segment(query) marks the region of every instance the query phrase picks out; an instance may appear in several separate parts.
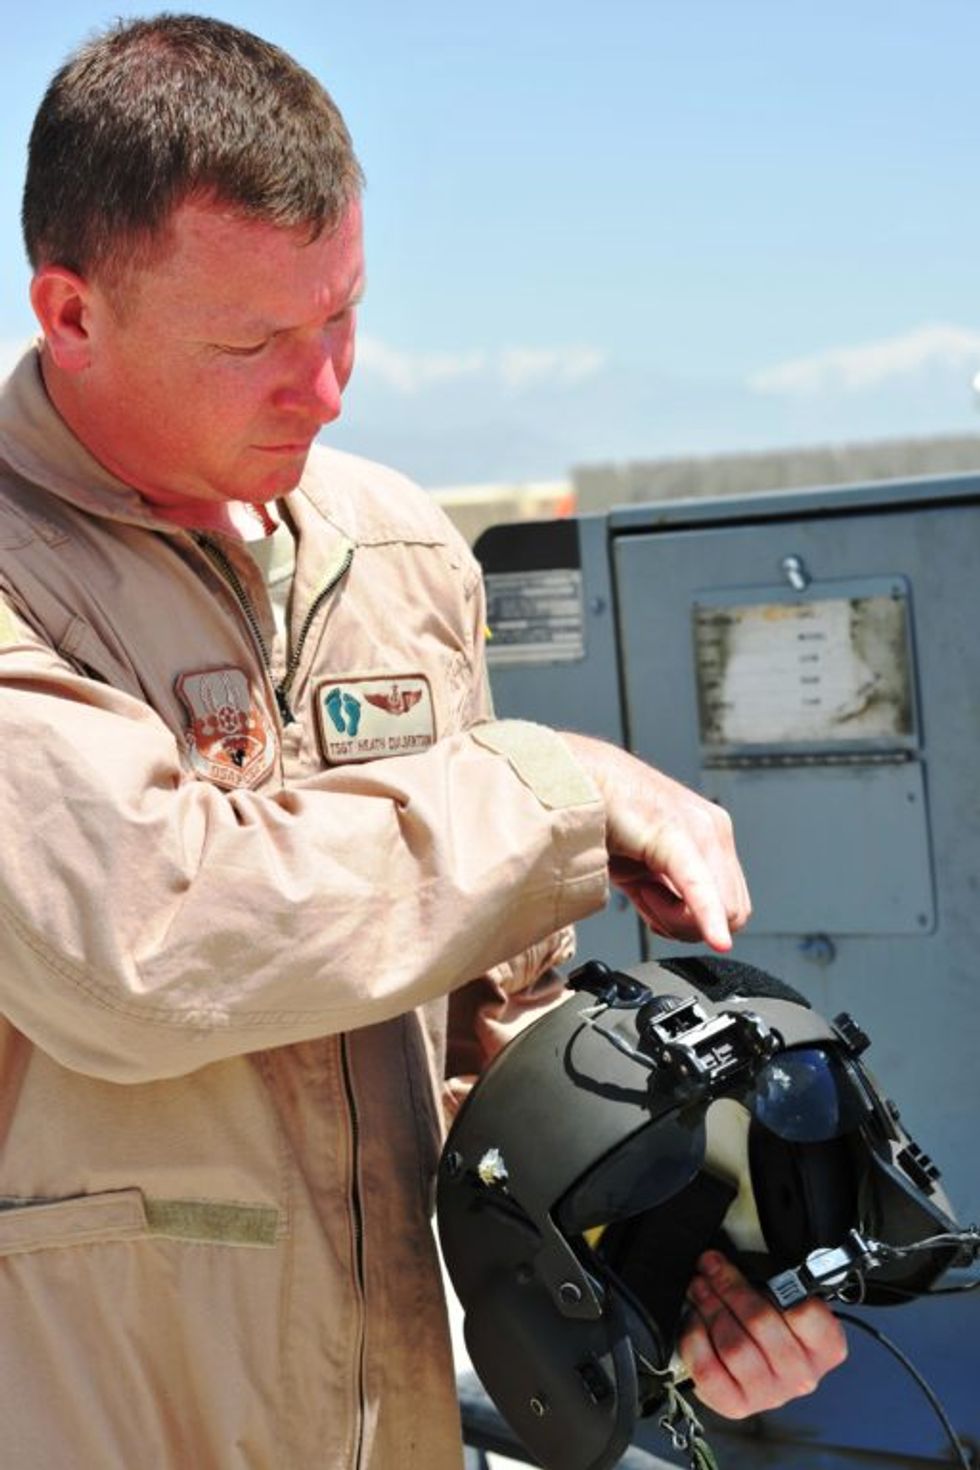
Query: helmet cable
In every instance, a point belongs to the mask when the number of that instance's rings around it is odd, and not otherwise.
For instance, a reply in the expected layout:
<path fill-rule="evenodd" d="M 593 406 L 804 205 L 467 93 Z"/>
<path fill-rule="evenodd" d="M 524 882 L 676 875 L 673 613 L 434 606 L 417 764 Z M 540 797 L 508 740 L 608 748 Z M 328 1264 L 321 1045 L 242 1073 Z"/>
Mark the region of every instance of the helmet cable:
<path fill-rule="evenodd" d="M 631 1045 L 623 1038 L 614 1032 L 598 1024 L 597 1018 L 605 1014 L 610 1009 L 605 1003 L 579 1010 L 578 1015 L 594 1032 L 603 1037 L 620 1052 L 650 1071 L 656 1071 L 655 1064 L 650 1057 Z"/>
<path fill-rule="evenodd" d="M 912 1377 L 924 1394 L 940 1421 L 952 1447 L 958 1464 L 965 1470 L 976 1470 L 976 1462 L 968 1453 L 937 1396 L 925 1379 L 904 1352 L 886 1335 L 866 1321 L 850 1313 L 834 1309 L 834 1313 L 840 1320 L 865 1332 L 890 1352 Z"/>

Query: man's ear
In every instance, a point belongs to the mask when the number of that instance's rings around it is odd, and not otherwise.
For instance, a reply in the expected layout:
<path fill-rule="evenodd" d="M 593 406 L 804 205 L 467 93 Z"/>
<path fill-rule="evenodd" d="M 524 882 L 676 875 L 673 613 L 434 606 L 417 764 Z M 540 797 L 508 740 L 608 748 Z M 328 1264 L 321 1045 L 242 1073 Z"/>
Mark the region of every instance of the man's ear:
<path fill-rule="evenodd" d="M 91 360 L 91 289 L 84 279 L 66 267 L 55 265 L 42 265 L 36 272 L 31 283 L 30 296 L 33 308 L 44 334 L 46 347 L 54 364 L 65 373 L 77 373 L 87 369 Z"/>

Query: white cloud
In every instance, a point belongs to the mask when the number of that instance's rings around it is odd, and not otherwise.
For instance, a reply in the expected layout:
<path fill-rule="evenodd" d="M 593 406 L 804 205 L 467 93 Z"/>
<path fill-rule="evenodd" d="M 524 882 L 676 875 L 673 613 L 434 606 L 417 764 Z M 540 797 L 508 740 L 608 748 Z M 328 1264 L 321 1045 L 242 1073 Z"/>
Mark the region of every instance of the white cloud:
<path fill-rule="evenodd" d="M 510 388 L 539 384 L 569 385 L 578 383 L 598 372 L 605 363 L 604 353 L 589 347 L 558 349 L 517 347 L 493 354 L 477 349 L 461 352 L 406 351 L 393 347 L 373 336 L 362 334 L 358 340 L 358 372 L 381 380 L 386 386 L 404 394 L 412 394 L 435 384 L 482 376 Z"/>
<path fill-rule="evenodd" d="M 554 382 L 561 384 L 575 384 L 595 375 L 605 363 L 604 354 L 596 349 L 580 347 L 566 349 L 515 348 L 507 350 L 500 354 L 495 365 L 499 375 L 509 387 L 524 387 L 531 383 Z"/>
<path fill-rule="evenodd" d="M 386 385 L 404 393 L 411 393 L 437 382 L 473 376 L 486 368 L 487 355 L 477 350 L 463 353 L 408 352 L 397 349 L 369 335 L 361 334 L 358 339 L 357 356 L 359 372 L 371 374 L 383 380 Z"/>
<path fill-rule="evenodd" d="M 752 374 L 747 385 L 756 392 L 802 398 L 815 396 L 830 391 L 853 393 L 882 386 L 890 380 L 907 378 L 916 373 L 935 368 L 962 371 L 967 379 L 980 367 L 980 333 L 946 324 L 927 324 L 902 335 L 863 345 L 839 348 L 784 362 Z"/>

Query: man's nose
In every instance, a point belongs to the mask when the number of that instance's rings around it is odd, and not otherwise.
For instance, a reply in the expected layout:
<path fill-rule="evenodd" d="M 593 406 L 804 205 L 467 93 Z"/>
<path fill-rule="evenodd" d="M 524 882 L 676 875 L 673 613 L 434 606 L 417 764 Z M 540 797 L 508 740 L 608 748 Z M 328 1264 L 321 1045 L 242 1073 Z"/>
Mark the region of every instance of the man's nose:
<path fill-rule="evenodd" d="M 330 422 L 340 415 L 342 393 L 347 377 L 340 372 L 334 342 L 321 342 L 309 346 L 300 356 L 288 383 L 283 385 L 278 395 L 280 406 L 296 409 L 315 417 L 322 423 Z"/>
<path fill-rule="evenodd" d="M 314 374 L 311 385 L 312 395 L 322 421 L 329 422 L 339 416 L 341 409 L 342 385 L 340 381 L 336 363 L 332 354 L 325 353 L 318 369 Z"/>
<path fill-rule="evenodd" d="M 338 417 L 341 411 L 342 384 L 332 343 L 325 343 L 312 353 L 303 387 L 309 405 L 316 413 L 321 422 L 328 422 Z"/>

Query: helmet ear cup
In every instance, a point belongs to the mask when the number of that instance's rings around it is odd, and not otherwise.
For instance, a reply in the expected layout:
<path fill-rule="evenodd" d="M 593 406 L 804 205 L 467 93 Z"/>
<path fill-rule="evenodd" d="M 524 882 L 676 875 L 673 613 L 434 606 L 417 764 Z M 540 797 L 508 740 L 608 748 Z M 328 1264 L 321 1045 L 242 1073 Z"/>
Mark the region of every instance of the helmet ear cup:
<path fill-rule="evenodd" d="M 576 1320 L 562 1316 L 538 1274 L 501 1271 L 487 1278 L 469 1304 L 464 1323 L 465 1342 L 485 1388 L 537 1463 L 569 1470 L 594 1470 L 617 1463 L 628 1446 L 640 1409 L 637 1367 L 623 1302 L 610 1294 L 601 1318 Z"/>
<path fill-rule="evenodd" d="M 749 1159 L 753 1190 L 760 1222 L 772 1263 L 778 1270 L 797 1265 L 811 1250 L 840 1243 L 857 1219 L 857 1177 L 850 1140 L 845 1136 L 818 1142 L 799 1142 L 782 1139 L 754 1119 L 749 1129 Z"/>

